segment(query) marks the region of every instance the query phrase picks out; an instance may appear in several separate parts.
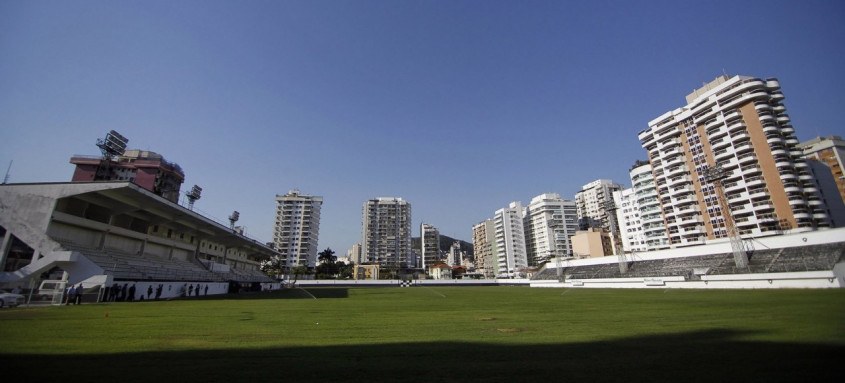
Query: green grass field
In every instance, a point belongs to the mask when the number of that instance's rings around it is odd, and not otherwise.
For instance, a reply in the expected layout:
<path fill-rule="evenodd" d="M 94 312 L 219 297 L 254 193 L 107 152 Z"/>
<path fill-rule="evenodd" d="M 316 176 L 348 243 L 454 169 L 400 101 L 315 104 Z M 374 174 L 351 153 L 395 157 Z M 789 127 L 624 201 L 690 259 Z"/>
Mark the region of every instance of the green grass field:
<path fill-rule="evenodd" d="M 449 382 L 600 381 L 807 381 L 837 377 L 845 352 L 845 290 L 704 291 L 648 290 L 534 289 L 524 287 L 415 287 L 407 288 L 314 288 L 204 299 L 12 309 L 0 309 L 0 357 L 5 375 L 21 378 L 4 382 L 57 381 L 150 382 L 175 381 L 332 382 L 355 381 Z"/>

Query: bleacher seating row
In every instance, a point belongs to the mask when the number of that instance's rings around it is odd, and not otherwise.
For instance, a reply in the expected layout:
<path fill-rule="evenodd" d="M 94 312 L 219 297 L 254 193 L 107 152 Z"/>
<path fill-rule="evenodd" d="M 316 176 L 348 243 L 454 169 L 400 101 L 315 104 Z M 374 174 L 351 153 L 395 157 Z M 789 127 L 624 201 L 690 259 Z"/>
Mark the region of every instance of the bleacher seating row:
<path fill-rule="evenodd" d="M 664 259 L 637 259 L 627 264 L 628 271 L 623 275 L 617 263 L 578 266 L 564 265 L 561 275 L 566 279 L 592 279 L 599 278 L 642 277 L 646 278 L 653 277 L 682 276 L 689 280 L 700 280 L 700 274 L 714 275 L 725 274 L 767 273 L 831 270 L 838 262 L 845 262 L 845 242 L 799 247 L 756 250 L 748 253 L 748 267 L 737 268 L 732 253 L 725 253 Z M 558 271 L 554 264 L 549 264 L 531 278 L 535 280 L 555 280 L 559 278 Z"/>
<path fill-rule="evenodd" d="M 236 281 L 241 282 L 271 282 L 274 280 L 257 270 L 240 270 L 232 269 L 227 272 L 212 272 L 208 270 L 200 263 L 177 259 L 167 259 L 151 255 L 126 254 L 113 249 L 105 250 L 93 249 L 72 244 L 64 243 L 63 248 L 80 253 L 99 266 L 107 273 L 112 275 L 115 280 L 148 280 L 171 281 L 195 281 L 218 282 Z"/>

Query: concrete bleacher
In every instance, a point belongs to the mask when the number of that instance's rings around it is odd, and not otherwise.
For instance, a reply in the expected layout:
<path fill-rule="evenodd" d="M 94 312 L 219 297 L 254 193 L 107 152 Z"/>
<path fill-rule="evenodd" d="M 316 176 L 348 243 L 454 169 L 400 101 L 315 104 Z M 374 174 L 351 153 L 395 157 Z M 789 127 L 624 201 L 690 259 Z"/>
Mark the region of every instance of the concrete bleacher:
<path fill-rule="evenodd" d="M 128 254 L 113 250 L 101 250 L 70 244 L 62 244 L 65 249 L 78 252 L 99 266 L 107 273 L 111 274 L 115 280 L 146 280 L 169 281 L 210 281 L 223 282 L 228 280 L 225 275 L 216 274 L 208 271 L 196 264 L 187 261 L 176 259 L 166 259 L 150 255 L 141 256 L 134 254 Z"/>
<path fill-rule="evenodd" d="M 641 278 L 681 276 L 688 280 L 699 280 L 701 274 L 713 275 L 728 274 L 770 273 L 832 270 L 837 263 L 845 262 L 845 242 L 838 242 L 807 246 L 756 250 L 748 253 L 748 267 L 737 268 L 732 253 L 721 253 L 696 256 L 656 259 L 642 259 L 628 262 L 628 271 L 623 275 L 620 271 L 618 262 L 587 265 L 566 265 L 561 273 L 565 279 Z M 558 271 L 554 264 L 548 264 L 531 278 L 534 280 L 558 280 Z"/>

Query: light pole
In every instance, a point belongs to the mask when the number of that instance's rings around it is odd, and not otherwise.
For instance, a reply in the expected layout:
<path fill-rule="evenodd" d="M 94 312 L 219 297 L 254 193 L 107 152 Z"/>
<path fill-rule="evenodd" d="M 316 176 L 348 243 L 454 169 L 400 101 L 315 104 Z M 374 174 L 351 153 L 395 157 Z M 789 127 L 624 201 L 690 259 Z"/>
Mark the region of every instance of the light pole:
<path fill-rule="evenodd" d="M 720 208 L 721 214 L 725 222 L 726 231 L 728 235 L 737 268 L 747 268 L 748 264 L 748 260 L 744 245 L 731 215 L 730 208 L 723 189 L 722 181 L 730 176 L 732 172 L 723 168 L 719 165 L 704 168 L 703 175 L 704 181 L 712 183 L 716 192 Z M 716 230 L 714 226 L 714 236 Z"/>

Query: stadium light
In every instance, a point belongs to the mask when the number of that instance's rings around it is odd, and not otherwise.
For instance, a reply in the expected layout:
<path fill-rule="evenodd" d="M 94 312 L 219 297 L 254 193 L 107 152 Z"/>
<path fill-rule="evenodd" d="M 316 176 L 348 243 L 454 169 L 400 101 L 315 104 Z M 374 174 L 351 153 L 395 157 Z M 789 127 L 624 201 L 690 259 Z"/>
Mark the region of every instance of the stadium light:
<path fill-rule="evenodd" d="M 191 190 L 186 193 L 186 197 L 188 198 L 189 202 L 188 206 L 190 210 L 193 210 L 193 206 L 195 201 L 199 200 L 201 198 L 202 188 L 197 185 L 194 185 Z"/>

